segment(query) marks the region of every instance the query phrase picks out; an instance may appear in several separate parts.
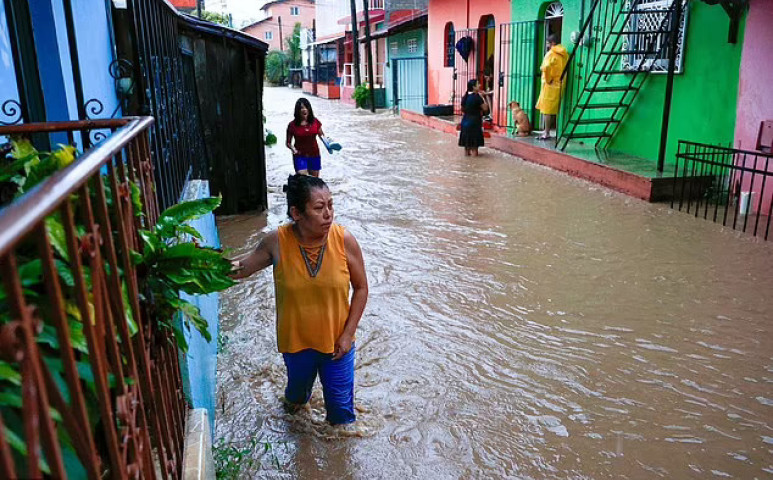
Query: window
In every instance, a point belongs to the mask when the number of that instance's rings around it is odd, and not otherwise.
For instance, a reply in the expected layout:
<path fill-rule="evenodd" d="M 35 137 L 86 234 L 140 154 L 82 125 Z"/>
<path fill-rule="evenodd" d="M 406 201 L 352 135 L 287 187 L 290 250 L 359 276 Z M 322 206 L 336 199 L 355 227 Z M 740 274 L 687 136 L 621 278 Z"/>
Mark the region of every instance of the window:
<path fill-rule="evenodd" d="M 416 38 L 411 38 L 406 41 L 407 48 L 409 53 L 416 53 L 418 49 L 418 43 Z"/>
<path fill-rule="evenodd" d="M 290 15 L 293 16 L 299 16 L 300 14 L 300 8 L 297 6 L 291 6 L 290 9 Z"/>
<path fill-rule="evenodd" d="M 383 30 L 384 26 L 384 22 L 377 22 L 375 26 L 375 30 L 378 31 Z"/>
<path fill-rule="evenodd" d="M 397 55 L 399 51 L 399 45 L 397 41 L 394 41 L 390 42 L 390 53 L 393 55 Z"/>
<path fill-rule="evenodd" d="M 273 40 L 273 32 L 271 31 L 266 31 L 265 34 L 265 40 Z"/>
<path fill-rule="evenodd" d="M 453 67 L 455 62 L 455 34 L 453 25 L 452 21 L 445 24 L 444 35 L 444 43 L 445 47 L 444 52 L 444 66 L 449 67 Z"/>
<path fill-rule="evenodd" d="M 664 51 L 658 55 L 642 53 L 636 53 L 622 57 L 622 67 L 626 70 L 636 70 L 640 68 L 656 73 L 667 73 L 670 56 L 668 52 L 670 39 L 667 32 L 669 20 L 665 17 L 672 14 L 667 10 L 673 7 L 673 2 L 669 0 L 640 0 L 630 16 L 624 31 L 631 32 L 648 31 L 657 33 L 650 35 L 635 35 L 625 36 L 621 47 L 623 51 L 657 51 L 660 47 Z M 678 36 L 676 54 L 676 73 L 682 73 L 683 69 L 684 45 L 688 8 L 689 4 L 684 0 L 682 14 L 678 27 Z M 628 2 L 626 8 L 630 8 L 630 2 Z"/>

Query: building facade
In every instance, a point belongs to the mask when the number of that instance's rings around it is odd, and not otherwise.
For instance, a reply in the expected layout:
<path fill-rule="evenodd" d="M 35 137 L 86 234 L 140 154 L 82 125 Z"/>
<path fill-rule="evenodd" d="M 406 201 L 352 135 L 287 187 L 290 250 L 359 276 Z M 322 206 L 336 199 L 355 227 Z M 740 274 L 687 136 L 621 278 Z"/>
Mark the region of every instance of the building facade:
<path fill-rule="evenodd" d="M 292 35 L 295 25 L 300 23 L 302 29 L 313 29 L 316 9 L 313 0 L 276 0 L 265 3 L 261 9 L 265 17 L 241 29 L 241 31 L 261 40 L 269 45 L 269 50 L 286 50 L 286 40 Z"/>
<path fill-rule="evenodd" d="M 466 90 L 468 80 L 476 79 L 486 86 L 487 91 L 493 88 L 494 75 L 500 68 L 499 46 L 500 40 L 498 25 L 509 22 L 511 15 L 511 8 L 519 8 L 523 4 L 512 2 L 461 0 L 428 0 L 428 104 L 454 104 L 456 113 L 460 113 L 459 101 Z M 464 38 L 469 48 L 465 55 L 456 49 L 457 43 Z M 496 105 L 492 105 L 493 115 L 496 111 Z"/>

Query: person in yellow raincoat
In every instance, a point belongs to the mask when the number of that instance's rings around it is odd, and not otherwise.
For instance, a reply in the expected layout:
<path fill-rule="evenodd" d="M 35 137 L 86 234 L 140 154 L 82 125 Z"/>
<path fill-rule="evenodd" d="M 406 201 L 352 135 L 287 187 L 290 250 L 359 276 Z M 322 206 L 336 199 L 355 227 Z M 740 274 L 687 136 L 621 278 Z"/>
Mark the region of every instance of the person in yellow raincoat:
<path fill-rule="evenodd" d="M 550 130 L 554 125 L 560 102 L 561 93 L 561 76 L 568 59 L 568 53 L 566 49 L 558 43 L 558 39 L 556 35 L 549 35 L 546 42 L 548 50 L 542 62 L 540 69 L 542 73 L 541 88 L 536 107 L 542 114 L 544 118 L 544 133 L 538 138 L 543 139 L 550 138 Z"/>

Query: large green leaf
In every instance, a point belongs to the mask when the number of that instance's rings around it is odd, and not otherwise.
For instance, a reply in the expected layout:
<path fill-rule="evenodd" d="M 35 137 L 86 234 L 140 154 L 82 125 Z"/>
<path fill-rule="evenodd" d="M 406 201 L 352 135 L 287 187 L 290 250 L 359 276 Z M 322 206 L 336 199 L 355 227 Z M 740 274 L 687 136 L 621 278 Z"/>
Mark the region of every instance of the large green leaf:
<path fill-rule="evenodd" d="M 69 253 L 67 249 L 67 244 L 65 230 L 63 225 L 60 220 L 60 217 L 57 213 L 56 215 L 52 215 L 45 218 L 45 224 L 49 239 L 57 254 L 59 254 L 64 260 L 69 261 Z"/>
<path fill-rule="evenodd" d="M 42 263 L 40 259 L 36 259 L 31 261 L 30 261 L 23 264 L 18 267 L 18 273 L 23 287 L 29 287 L 42 283 Z"/>
<path fill-rule="evenodd" d="M 160 216 L 155 227 L 156 231 L 163 237 L 169 238 L 175 235 L 175 227 L 196 218 L 211 212 L 220 205 L 222 197 L 209 197 L 200 199 L 178 203 L 166 209 Z"/>
<path fill-rule="evenodd" d="M 7 381 L 15 385 L 20 386 L 21 384 L 21 375 L 17 369 L 13 367 L 10 363 L 0 360 L 0 379 Z"/>

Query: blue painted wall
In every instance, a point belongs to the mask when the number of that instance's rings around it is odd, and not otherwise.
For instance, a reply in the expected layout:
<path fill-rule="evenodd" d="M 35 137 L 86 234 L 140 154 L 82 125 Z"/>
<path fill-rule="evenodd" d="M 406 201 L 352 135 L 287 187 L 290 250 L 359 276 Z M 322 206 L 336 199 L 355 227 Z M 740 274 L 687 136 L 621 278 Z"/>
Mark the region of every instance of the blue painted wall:
<path fill-rule="evenodd" d="M 8 100 L 12 100 L 19 101 L 19 97 L 16 82 L 8 29 L 6 19 L 4 0 L 0 0 L 0 106 Z M 0 122 L 9 122 L 15 119 L 15 115 L 13 118 L 8 116 L 0 108 Z"/>
<path fill-rule="evenodd" d="M 421 28 L 389 36 L 386 43 L 388 65 L 385 70 L 386 96 L 386 103 L 388 107 L 394 107 L 394 89 L 393 80 L 395 59 L 421 57 L 425 56 L 427 51 L 427 28 Z M 411 100 L 403 102 L 399 107 L 422 112 L 423 102 L 417 98 L 412 97 L 422 97 L 426 83 L 426 77 L 422 63 L 417 61 L 401 62 L 402 71 L 397 74 L 402 80 L 403 92 L 407 93 Z M 412 52 L 409 47 L 411 39 L 416 41 L 416 49 Z"/>
<path fill-rule="evenodd" d="M 29 3 L 47 119 L 51 121 L 72 120 L 78 119 L 78 110 L 63 0 L 36 0 Z M 88 113 L 94 118 L 107 118 L 115 111 L 118 118 L 122 113 L 115 110 L 119 104 L 113 79 L 109 76 L 109 66 L 115 57 L 114 48 L 106 0 L 72 0 L 73 15 L 84 96 L 84 102 L 96 97 L 103 105 L 101 112 L 95 110 Z M 4 8 L 4 0 L 0 0 L 0 62 L 3 67 L 0 73 L 0 104 L 9 99 L 19 100 Z M 4 118 L 0 111 L 0 121 Z"/>
<path fill-rule="evenodd" d="M 114 43 L 112 37 L 112 26 L 109 22 L 107 6 L 105 0 L 72 0 L 76 37 L 78 48 L 84 95 L 86 101 L 93 98 L 99 99 L 104 106 L 104 111 L 93 116 L 100 118 L 105 118 L 111 116 L 118 106 L 119 102 L 115 89 L 114 79 L 109 74 L 109 67 L 115 56 Z M 118 111 L 114 117 L 120 117 L 122 112 Z"/>
<path fill-rule="evenodd" d="M 209 322 L 209 332 L 213 341 L 207 342 L 195 328 L 184 332 L 189 348 L 188 353 L 182 356 L 181 367 L 185 393 L 194 408 L 205 408 L 209 411 L 210 431 L 214 435 L 215 408 L 216 402 L 215 394 L 216 380 L 219 297 L 217 293 L 206 295 L 188 295 L 181 293 L 181 297 L 199 307 L 201 314 Z M 191 222 L 191 226 L 197 229 L 203 236 L 203 245 L 219 248 L 220 243 L 213 213 L 209 214 Z M 209 185 L 207 181 L 199 180 L 191 180 L 186 186 L 183 196 L 183 200 L 191 200 L 210 196 Z"/>

